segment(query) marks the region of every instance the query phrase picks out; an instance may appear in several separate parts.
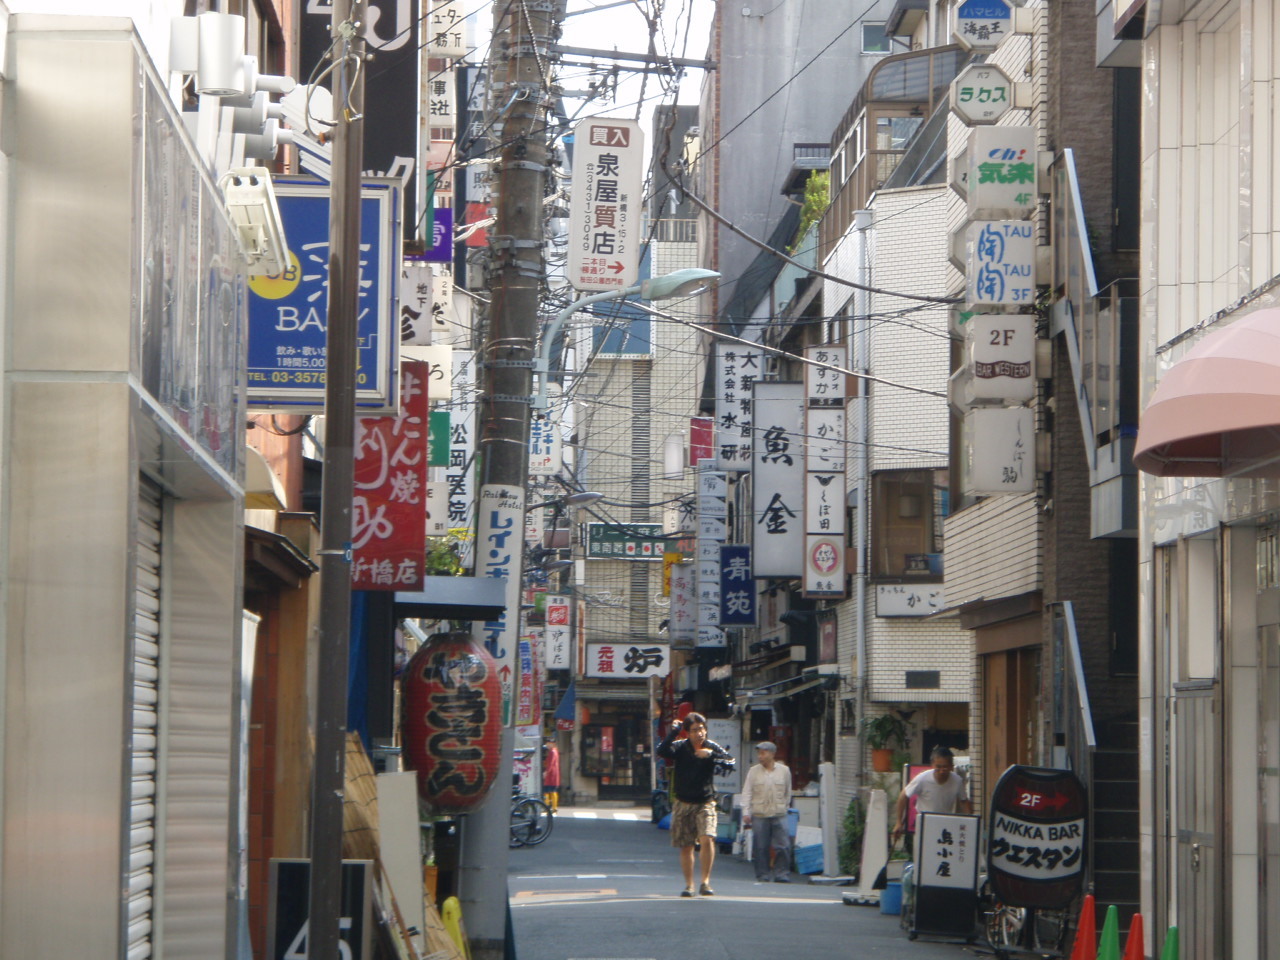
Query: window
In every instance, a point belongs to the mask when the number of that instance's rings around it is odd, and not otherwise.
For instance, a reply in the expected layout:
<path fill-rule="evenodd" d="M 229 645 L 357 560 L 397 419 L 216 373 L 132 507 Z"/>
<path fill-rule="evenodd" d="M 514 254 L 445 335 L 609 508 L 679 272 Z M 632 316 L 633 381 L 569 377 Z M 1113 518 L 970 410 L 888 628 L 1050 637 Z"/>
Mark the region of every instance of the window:
<path fill-rule="evenodd" d="M 885 31 L 885 23 L 863 23 L 862 28 L 862 52 L 870 54 L 881 54 L 889 52 L 889 39 Z"/>
<path fill-rule="evenodd" d="M 879 578 L 902 580 L 941 580 L 943 572 L 942 553 L 942 530 L 949 503 L 947 470 L 929 470 L 887 471 L 876 474 L 873 479 L 871 513 L 871 576 Z"/>

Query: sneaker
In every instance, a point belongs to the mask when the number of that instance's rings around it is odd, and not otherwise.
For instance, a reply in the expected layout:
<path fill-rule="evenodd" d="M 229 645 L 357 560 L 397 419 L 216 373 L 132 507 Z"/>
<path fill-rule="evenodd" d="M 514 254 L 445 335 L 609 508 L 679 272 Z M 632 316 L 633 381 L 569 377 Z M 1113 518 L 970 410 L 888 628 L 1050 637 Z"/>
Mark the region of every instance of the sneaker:
<path fill-rule="evenodd" d="M 691 898 L 694 896 L 694 892 L 691 888 L 687 888 L 681 891 L 681 897 Z"/>
<path fill-rule="evenodd" d="M 791 880 L 789 876 L 778 876 L 774 878 L 774 882 L 781 883 L 791 883 Z"/>
<path fill-rule="evenodd" d="M 706 896 L 714 895 L 714 891 L 708 883 L 702 883 L 700 889 L 701 895 Z"/>

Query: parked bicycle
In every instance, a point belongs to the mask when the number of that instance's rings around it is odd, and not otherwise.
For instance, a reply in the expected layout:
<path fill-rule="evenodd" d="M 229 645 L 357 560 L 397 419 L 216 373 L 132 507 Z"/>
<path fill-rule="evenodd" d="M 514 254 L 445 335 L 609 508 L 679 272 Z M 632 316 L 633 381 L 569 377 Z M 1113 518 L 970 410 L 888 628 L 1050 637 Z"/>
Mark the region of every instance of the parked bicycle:
<path fill-rule="evenodd" d="M 1004 960 L 1018 954 L 1034 953 L 1044 957 L 1063 957 L 1069 935 L 1072 931 L 1072 912 L 1066 911 L 1013 907 L 996 900 L 988 883 L 984 882 L 982 892 L 984 934 L 997 959 Z"/>
<path fill-rule="evenodd" d="M 519 786 L 519 775 L 513 775 L 509 847 L 513 848 L 536 845 L 545 841 L 550 834 L 553 826 L 553 816 L 550 806 L 539 798 L 521 794 Z"/>

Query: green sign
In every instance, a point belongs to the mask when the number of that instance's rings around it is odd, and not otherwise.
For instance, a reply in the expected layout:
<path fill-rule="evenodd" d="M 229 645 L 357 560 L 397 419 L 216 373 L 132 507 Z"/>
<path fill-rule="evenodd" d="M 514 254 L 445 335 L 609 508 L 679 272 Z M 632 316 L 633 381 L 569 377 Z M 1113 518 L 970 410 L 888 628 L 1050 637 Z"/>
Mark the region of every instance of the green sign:
<path fill-rule="evenodd" d="M 588 523 L 587 557 L 600 558 L 661 561 L 668 542 L 663 535 L 662 525 L 653 523 L 613 524 L 605 523 Z"/>
<path fill-rule="evenodd" d="M 447 409 L 430 412 L 429 423 L 429 454 L 428 465 L 432 467 L 447 467 L 449 463 L 450 441 L 450 413 Z"/>

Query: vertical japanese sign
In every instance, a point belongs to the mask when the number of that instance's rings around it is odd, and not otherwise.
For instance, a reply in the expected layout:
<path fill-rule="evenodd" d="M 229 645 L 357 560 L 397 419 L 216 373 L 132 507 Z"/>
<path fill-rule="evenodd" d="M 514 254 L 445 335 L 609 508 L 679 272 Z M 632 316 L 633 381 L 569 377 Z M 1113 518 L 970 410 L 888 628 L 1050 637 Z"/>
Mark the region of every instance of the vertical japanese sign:
<path fill-rule="evenodd" d="M 715 455 L 715 419 L 708 417 L 695 417 L 690 419 L 688 462 L 689 467 L 696 467 L 699 461 L 703 459 L 712 459 Z"/>
<path fill-rule="evenodd" d="M 721 549 L 727 537 L 727 474 L 714 470 L 715 460 L 703 460 L 698 464 L 697 487 L 697 508 L 698 512 L 697 539 L 696 585 L 698 608 L 698 625 L 696 646 L 718 647 L 726 645 L 726 638 L 721 626 Z"/>
<path fill-rule="evenodd" d="M 932 935 L 966 937 L 972 932 L 974 915 L 977 905 L 978 871 L 980 855 L 980 819 L 974 816 L 921 812 L 917 824 L 916 847 L 916 869 L 917 896 L 913 931 Z"/>
<path fill-rule="evenodd" d="M 357 418 L 356 423 L 352 528 L 353 546 L 352 587 L 359 590 L 421 591 L 424 577 L 427 492 L 427 364 L 408 361 L 401 366 L 402 415 L 395 417 Z"/>
<path fill-rule="evenodd" d="M 559 409 L 558 399 L 563 389 L 557 384 L 551 384 L 546 387 L 551 400 L 551 407 L 547 410 L 535 410 L 531 412 L 529 446 L 529 472 L 531 476 L 553 476 L 562 470 L 561 452 L 560 419 L 559 415 L 553 416 L 551 411 Z"/>
<path fill-rule="evenodd" d="M 528 628 L 518 642 L 519 686 L 515 725 L 526 725 L 538 723 L 540 719 L 541 689 L 541 681 L 537 651 L 538 646 L 541 642 L 540 628 Z"/>
<path fill-rule="evenodd" d="M 576 289 L 602 291 L 623 289 L 637 284 L 642 241 L 642 181 L 646 165 L 641 128 L 637 122 L 614 118 L 585 118 L 575 126 L 568 246 L 567 277 Z"/>
<path fill-rule="evenodd" d="M 516 643 L 519 621 L 525 498 L 524 488 L 485 483 L 480 487 L 475 558 L 477 576 L 506 578 L 504 611 L 497 619 L 475 624 L 474 632 L 496 662 L 502 693 L 502 722 L 505 727 L 512 725 L 516 662 Z"/>
<path fill-rule="evenodd" d="M 1033 492 L 1035 484 L 1034 457 L 1034 421 L 1032 409 L 1024 407 L 976 408 L 965 415 L 962 482 L 967 495 L 995 495 Z"/>
<path fill-rule="evenodd" d="M 472 351 L 454 349 L 453 354 L 453 398 L 450 403 L 450 441 L 449 462 L 445 470 L 445 481 L 448 485 L 447 520 L 450 530 L 457 530 L 465 537 L 469 532 L 475 501 L 474 479 L 475 475 L 476 409 L 475 397 L 476 385 L 475 357 Z M 472 568 L 471 562 L 464 562 L 464 567 Z"/>
<path fill-rule="evenodd" d="M 1030 221 L 1003 220 L 999 221 L 973 221 L 968 226 L 966 304 L 972 308 L 995 307 L 1024 308 L 1034 304 L 1035 276 L 1034 226 Z"/>
<path fill-rule="evenodd" d="M 698 615 L 696 593 L 696 564 L 692 562 L 682 562 L 671 565 L 671 577 L 669 617 L 669 634 L 673 648 L 692 649 L 697 636 L 697 625 Z"/>
<path fill-rule="evenodd" d="M 967 151 L 956 161 L 965 165 L 968 211 L 971 219 L 982 215 L 991 216 L 991 211 L 999 211 L 999 216 L 1015 219 L 1031 218 L 1035 213 L 1038 197 L 1036 129 L 1029 126 L 992 126 L 975 128 L 970 131 Z"/>
<path fill-rule="evenodd" d="M 762 376 L 764 351 L 754 348 L 720 342 L 716 347 L 716 410 L 715 437 L 717 470 L 744 472 L 751 469 L 753 410 L 753 387 Z"/>
<path fill-rule="evenodd" d="M 805 475 L 804 384 L 797 382 L 755 383 L 752 468 L 752 535 L 754 548 L 755 576 L 760 577 L 800 577 L 804 569 L 804 479 Z"/>
<path fill-rule="evenodd" d="M 720 570 L 721 578 L 720 622 L 722 626 L 756 626 L 756 593 L 751 562 L 751 545 L 726 544 L 721 546 Z"/>
<path fill-rule="evenodd" d="M 545 619 L 545 629 L 547 656 L 547 668 L 552 669 L 568 669 L 572 667 L 570 635 L 570 597 L 560 595 L 551 595 L 546 598 Z"/>
<path fill-rule="evenodd" d="M 805 365 L 805 435 L 808 444 L 805 471 L 805 530 L 803 596 L 808 597 L 843 598 L 846 594 L 846 515 L 845 504 L 847 375 L 838 371 L 847 368 L 847 346 L 842 343 L 806 347 L 806 357 L 815 363 Z"/>
<path fill-rule="evenodd" d="M 425 262 L 413 260 L 403 260 L 400 281 L 400 338 L 402 345 L 428 345 L 432 339 L 433 289 L 434 279 L 431 266 Z"/>
<path fill-rule="evenodd" d="M 431 57 L 448 58 L 458 58 L 466 55 L 468 51 L 464 26 L 466 21 L 465 0 L 430 0 L 430 11 L 425 29 L 427 34 L 426 51 Z"/>
<path fill-rule="evenodd" d="M 1035 316 L 1009 314 L 1005 315 L 978 315 L 971 317 L 965 328 L 965 348 L 967 363 L 964 368 L 968 376 L 963 388 L 963 400 L 969 403 L 976 401 L 995 401 L 1029 402 L 1035 397 Z"/>

